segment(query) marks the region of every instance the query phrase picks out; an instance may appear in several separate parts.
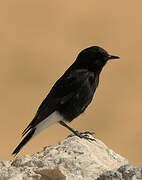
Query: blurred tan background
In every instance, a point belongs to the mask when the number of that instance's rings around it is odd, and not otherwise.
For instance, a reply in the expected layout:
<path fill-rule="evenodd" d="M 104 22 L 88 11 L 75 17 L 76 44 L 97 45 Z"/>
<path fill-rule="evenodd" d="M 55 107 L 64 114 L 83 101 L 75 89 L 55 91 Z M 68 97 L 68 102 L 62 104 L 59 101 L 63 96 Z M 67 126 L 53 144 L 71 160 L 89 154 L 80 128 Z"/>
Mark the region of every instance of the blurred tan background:
<path fill-rule="evenodd" d="M 84 1 L 80 0 L 74 0 L 70 1 L 64 0 L 53 1 L 45 0 L 9 0 L 7 1 L 1 1 L 0 10 L 0 81 L 1 85 L 0 92 L 0 138 L 1 148 L 0 159 L 11 159 L 11 153 L 19 142 L 22 131 L 32 119 L 36 112 L 37 108 L 47 94 L 54 83 L 72 63 L 75 59 L 80 50 L 89 46 L 98 45 L 106 49 L 111 54 L 120 56 L 121 60 L 109 62 L 105 67 L 101 75 L 99 88 L 97 90 L 95 98 L 84 114 L 72 122 L 70 126 L 80 131 L 84 131 L 88 130 L 96 132 L 96 137 L 100 139 L 116 152 L 129 159 L 129 162 L 137 166 L 142 166 L 142 112 L 141 108 L 142 104 L 142 1 L 140 0 L 130 1 L 132 0 L 119 1 L 109 0 L 105 1 L 91 0 Z M 19 155 L 36 152 L 41 150 L 45 146 L 56 143 L 65 138 L 70 132 L 64 128 L 56 125 L 51 127 L 34 138 L 23 148 Z"/>

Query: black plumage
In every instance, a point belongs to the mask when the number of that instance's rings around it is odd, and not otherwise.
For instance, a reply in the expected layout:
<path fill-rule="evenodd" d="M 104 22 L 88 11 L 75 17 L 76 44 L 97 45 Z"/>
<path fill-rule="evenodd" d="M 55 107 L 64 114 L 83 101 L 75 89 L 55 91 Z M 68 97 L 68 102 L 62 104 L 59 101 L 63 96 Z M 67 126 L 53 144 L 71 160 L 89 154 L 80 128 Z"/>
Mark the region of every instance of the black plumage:
<path fill-rule="evenodd" d="M 22 136 L 26 135 L 22 141 L 13 152 L 12 154 L 16 154 L 19 152 L 23 145 L 25 145 L 28 140 L 45 128 L 57 122 L 61 125 L 66 127 L 70 130 L 76 135 L 82 138 L 82 137 L 87 139 L 87 137 L 82 135 L 78 132 L 68 126 L 65 122 L 70 122 L 84 111 L 91 102 L 95 91 L 98 85 L 99 81 L 99 76 L 102 69 L 109 59 L 118 59 L 118 56 L 112 56 L 108 54 L 105 50 L 97 46 L 93 46 L 83 50 L 79 54 L 76 60 L 59 79 L 54 85 L 49 93 L 45 99 L 41 104 L 34 118 L 25 130 L 23 131 Z"/>

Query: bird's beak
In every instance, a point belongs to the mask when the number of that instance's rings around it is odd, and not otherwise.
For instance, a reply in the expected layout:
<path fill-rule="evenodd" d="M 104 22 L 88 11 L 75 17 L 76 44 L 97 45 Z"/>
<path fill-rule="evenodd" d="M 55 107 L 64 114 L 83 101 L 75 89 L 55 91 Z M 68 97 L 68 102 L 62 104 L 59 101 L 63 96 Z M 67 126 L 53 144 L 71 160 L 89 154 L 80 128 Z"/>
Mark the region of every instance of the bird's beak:
<path fill-rule="evenodd" d="M 108 58 L 108 60 L 113 59 L 119 59 L 121 57 L 117 56 L 109 55 Z"/>

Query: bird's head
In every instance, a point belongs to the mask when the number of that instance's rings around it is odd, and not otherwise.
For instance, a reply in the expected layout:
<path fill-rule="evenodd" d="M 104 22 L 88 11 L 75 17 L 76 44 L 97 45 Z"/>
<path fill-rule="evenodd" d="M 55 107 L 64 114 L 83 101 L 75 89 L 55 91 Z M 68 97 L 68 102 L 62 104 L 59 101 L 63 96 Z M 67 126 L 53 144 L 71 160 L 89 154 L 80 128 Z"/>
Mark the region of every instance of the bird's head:
<path fill-rule="evenodd" d="M 91 70 L 94 71 L 98 69 L 98 70 L 100 69 L 101 70 L 108 60 L 114 59 L 118 59 L 120 57 L 116 56 L 113 56 L 109 54 L 107 54 L 109 53 L 102 48 L 97 46 L 93 46 L 88 48 L 87 48 L 81 51 L 78 56 L 76 61 L 80 64 L 79 66 L 85 67 L 83 68 L 87 67 L 86 68 Z"/>

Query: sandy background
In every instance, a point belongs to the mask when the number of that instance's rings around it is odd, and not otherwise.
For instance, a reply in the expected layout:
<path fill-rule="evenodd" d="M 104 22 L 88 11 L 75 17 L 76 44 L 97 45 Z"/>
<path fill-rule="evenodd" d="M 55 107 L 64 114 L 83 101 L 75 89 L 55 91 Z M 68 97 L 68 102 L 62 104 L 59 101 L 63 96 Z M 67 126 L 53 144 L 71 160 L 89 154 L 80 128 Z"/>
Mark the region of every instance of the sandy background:
<path fill-rule="evenodd" d="M 133 0 L 118 1 L 110 0 L 105 1 L 91 0 L 84 1 L 80 0 L 74 0 L 70 1 L 64 0 L 53 1 L 45 0 L 9 0 L 7 1 L 1 1 L 0 6 L 0 81 L 1 85 L 0 92 L 0 120 L 0 138 L 1 148 L 0 159 L 11 159 L 11 153 L 19 142 L 22 131 L 32 119 L 39 105 L 49 91 L 53 84 L 72 63 L 80 50 L 89 46 L 96 45 L 103 47 L 110 52 L 110 54 L 117 55 L 122 58 L 118 61 L 112 61 L 107 64 L 101 75 L 100 84 L 93 101 L 85 113 L 71 123 L 70 126 L 82 131 L 88 130 L 96 132 L 96 137 L 99 138 L 113 150 L 129 159 L 129 162 L 137 166 L 142 166 L 142 79 L 142 0 Z M 71 133 L 62 127 L 56 125 L 43 132 L 28 143 L 22 150 L 19 155 L 36 152 L 41 150 L 45 146 L 56 143 Z"/>

